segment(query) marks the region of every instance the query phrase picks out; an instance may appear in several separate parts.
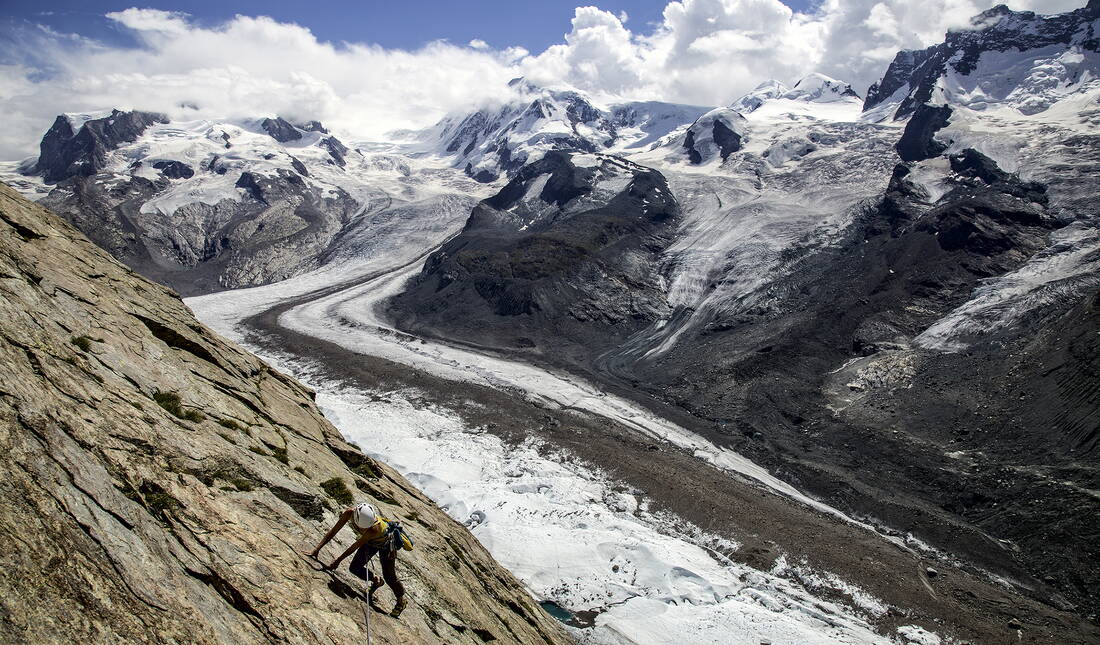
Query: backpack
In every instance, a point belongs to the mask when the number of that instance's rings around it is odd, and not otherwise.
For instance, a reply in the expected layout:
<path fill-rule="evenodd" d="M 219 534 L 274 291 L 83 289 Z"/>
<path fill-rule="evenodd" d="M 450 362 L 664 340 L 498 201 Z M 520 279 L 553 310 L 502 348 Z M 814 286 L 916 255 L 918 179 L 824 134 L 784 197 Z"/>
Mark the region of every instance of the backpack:
<path fill-rule="evenodd" d="M 386 550 L 394 552 L 403 549 L 408 551 L 412 551 L 414 543 L 399 521 L 393 521 L 388 524 L 386 536 L 387 540 Z"/>

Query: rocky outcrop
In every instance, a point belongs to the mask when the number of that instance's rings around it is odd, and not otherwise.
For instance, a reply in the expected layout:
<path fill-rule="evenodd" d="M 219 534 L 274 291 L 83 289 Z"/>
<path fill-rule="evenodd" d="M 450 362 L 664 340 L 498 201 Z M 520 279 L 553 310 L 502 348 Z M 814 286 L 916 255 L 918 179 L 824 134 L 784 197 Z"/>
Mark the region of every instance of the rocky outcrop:
<path fill-rule="evenodd" d="M 281 143 L 298 140 L 302 138 L 302 134 L 292 125 L 281 117 L 277 117 L 274 119 L 266 118 L 261 121 L 261 126 L 272 138 Z"/>
<path fill-rule="evenodd" d="M 322 134 L 329 134 L 329 130 L 322 125 L 322 123 L 316 120 L 312 120 L 300 126 L 300 130 L 311 132 L 318 132 Z"/>
<path fill-rule="evenodd" d="M 333 163 L 334 163 L 342 168 L 346 166 L 346 156 L 349 150 L 342 142 L 335 137 L 330 136 L 322 139 L 321 143 L 328 151 Z"/>
<path fill-rule="evenodd" d="M 919 161 L 938 156 L 947 149 L 948 145 L 935 139 L 935 134 L 948 125 L 953 110 L 947 105 L 936 106 L 922 103 L 915 111 L 905 127 L 902 135 L 895 147 L 900 158 L 905 162 Z"/>
<path fill-rule="evenodd" d="M 187 179 L 193 177 L 195 173 L 192 167 L 184 163 L 172 160 L 174 161 L 158 161 L 153 164 L 154 168 L 160 170 L 163 176 L 170 179 Z"/>
<path fill-rule="evenodd" d="M 555 352 L 592 352 L 591 341 L 606 342 L 608 337 L 622 338 L 666 313 L 658 268 L 660 252 L 670 241 L 680 210 L 662 174 L 615 157 L 551 152 L 537 162 L 524 166 L 499 193 L 476 206 L 462 232 L 430 257 L 412 286 L 392 302 L 393 313 L 405 324 L 428 333 L 444 333 L 509 347 L 533 347 L 553 343 Z"/>
<path fill-rule="evenodd" d="M 705 114 L 689 127 L 684 137 L 683 146 L 690 162 L 695 165 L 707 163 L 716 159 L 724 162 L 732 153 L 741 149 L 747 127 L 745 118 L 735 111 L 727 108 L 718 108 Z"/>
<path fill-rule="evenodd" d="M 312 548 L 347 499 L 371 500 L 388 516 L 402 520 L 418 544 L 397 566 L 412 599 L 399 621 L 374 611 L 370 623 L 374 643 L 569 643 L 561 629 L 486 552 L 470 534 L 386 465 L 373 461 L 343 439 L 318 411 L 310 391 L 200 325 L 174 293 L 131 272 L 57 217 L 0 186 L 0 542 L 7 557 L 0 574 L 0 641 L 46 643 L 99 642 L 186 643 L 366 643 L 364 584 L 346 572 L 328 573 L 300 554 Z M 323 554 L 328 561 L 350 541 L 345 534 Z M 379 603 L 392 604 L 392 596 L 382 590 Z"/>
<path fill-rule="evenodd" d="M 973 17 L 968 28 L 956 29 L 948 32 L 943 43 L 921 50 L 899 52 L 881 80 L 870 87 L 863 108 L 868 110 L 886 102 L 897 94 L 900 102 L 894 114 L 894 119 L 901 119 L 913 113 L 919 106 L 932 100 L 938 81 L 950 70 L 964 76 L 974 73 L 983 54 L 989 52 L 1030 51 L 1054 45 L 1073 45 L 1092 52 L 1100 51 L 1100 34 L 1095 33 L 1095 21 L 1100 15 L 1100 10 L 1094 0 L 1085 7 L 1069 12 L 1052 16 L 1042 16 L 1029 11 L 1016 12 L 1003 5 L 997 5 Z M 1043 110 L 1050 103 L 1032 96 L 1030 101 L 1017 107 L 1028 113 Z M 1061 84 L 1070 85 L 1080 81 L 1081 74 L 1071 69 L 1071 76 L 1060 80 Z M 1008 76 L 1018 82 L 1029 76 L 1017 70 Z M 1043 84 L 1055 85 L 1048 77 Z"/>
<path fill-rule="evenodd" d="M 121 144 L 135 141 L 151 124 L 169 122 L 164 115 L 140 111 L 124 112 L 113 110 L 110 116 L 86 121 L 74 131 L 72 122 L 68 116 L 62 115 L 57 117 L 53 125 L 42 139 L 39 159 L 30 172 L 42 175 L 45 182 L 55 183 L 74 176 L 84 177 L 93 175 L 105 167 L 108 152 L 117 148 Z"/>

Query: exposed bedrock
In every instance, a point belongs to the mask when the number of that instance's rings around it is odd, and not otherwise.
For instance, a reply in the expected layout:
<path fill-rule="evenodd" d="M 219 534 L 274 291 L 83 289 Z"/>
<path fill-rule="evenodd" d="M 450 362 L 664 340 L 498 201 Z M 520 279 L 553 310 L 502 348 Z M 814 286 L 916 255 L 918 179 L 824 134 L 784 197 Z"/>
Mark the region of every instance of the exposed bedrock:
<path fill-rule="evenodd" d="M 122 144 L 136 141 L 147 127 L 155 123 L 168 123 L 167 118 L 163 115 L 141 111 L 125 112 L 114 110 L 110 116 L 86 121 L 75 130 L 69 117 L 64 115 L 58 116 L 53 125 L 42 139 L 39 159 L 30 172 L 42 175 L 46 183 L 56 183 L 71 177 L 85 177 L 94 175 L 105 167 L 107 153 Z"/>
<path fill-rule="evenodd" d="M 899 156 L 903 161 L 910 162 L 923 160 L 938 156 L 944 152 L 948 147 L 946 143 L 936 140 L 935 136 L 937 132 L 948 125 L 953 110 L 947 105 L 935 106 L 927 104 L 921 104 L 915 111 L 905 127 L 902 136 L 895 146 Z"/>
<path fill-rule="evenodd" d="M 661 318 L 667 312 L 657 269 L 660 252 L 669 242 L 680 210 L 661 173 L 612 157 L 601 157 L 597 166 L 579 167 L 570 153 L 552 152 L 539 161 L 524 167 L 497 195 L 480 203 L 473 211 L 462 233 L 429 257 L 420 276 L 392 304 L 393 312 L 406 324 L 429 334 L 460 329 L 462 336 L 505 347 L 527 347 L 551 339 L 562 352 L 588 353 L 588 342 L 606 343 L 607 337 L 619 337 Z"/>
<path fill-rule="evenodd" d="M 498 565 L 474 537 L 387 465 L 369 458 L 342 438 L 316 407 L 311 391 L 201 325 L 173 291 L 136 275 L 55 216 L 0 184 L 0 483 L 0 547 L 7 554 L 0 575 L 0 642 L 11 643 L 70 643 L 79 642 L 295 644 L 365 643 L 366 584 L 342 570 L 333 575 L 301 554 L 314 546 L 349 498 L 375 503 L 387 517 L 401 519 L 416 541 L 416 549 L 402 554 L 398 568 L 412 601 L 398 621 L 376 610 L 369 620 L 374 643 L 570 643 L 561 626 L 534 602 L 510 573 Z M 327 563 L 351 543 L 349 531 L 322 553 Z M 377 601 L 388 609 L 394 596 L 379 591 Z"/>

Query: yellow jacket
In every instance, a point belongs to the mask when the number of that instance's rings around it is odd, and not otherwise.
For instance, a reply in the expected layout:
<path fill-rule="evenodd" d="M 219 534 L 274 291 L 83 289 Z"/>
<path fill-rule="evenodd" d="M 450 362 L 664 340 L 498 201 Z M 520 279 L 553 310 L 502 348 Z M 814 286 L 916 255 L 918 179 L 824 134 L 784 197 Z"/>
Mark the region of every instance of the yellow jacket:
<path fill-rule="evenodd" d="M 384 547 L 388 541 L 388 530 L 390 521 L 384 518 L 379 517 L 377 521 L 371 526 L 365 529 L 361 529 L 353 523 L 352 525 L 361 537 L 366 537 L 369 545 L 377 547 Z M 412 551 L 412 544 L 402 531 L 401 537 L 403 550 Z"/>

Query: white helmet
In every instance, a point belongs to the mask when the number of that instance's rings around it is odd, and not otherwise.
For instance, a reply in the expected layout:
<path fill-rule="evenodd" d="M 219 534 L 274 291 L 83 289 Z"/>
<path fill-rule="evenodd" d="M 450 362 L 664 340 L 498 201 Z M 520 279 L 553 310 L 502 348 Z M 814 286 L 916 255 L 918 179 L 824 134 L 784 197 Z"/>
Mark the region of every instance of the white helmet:
<path fill-rule="evenodd" d="M 378 514 L 376 509 L 372 504 L 364 502 L 357 505 L 353 510 L 352 519 L 356 526 L 362 529 L 367 529 L 374 525 L 378 519 Z"/>

